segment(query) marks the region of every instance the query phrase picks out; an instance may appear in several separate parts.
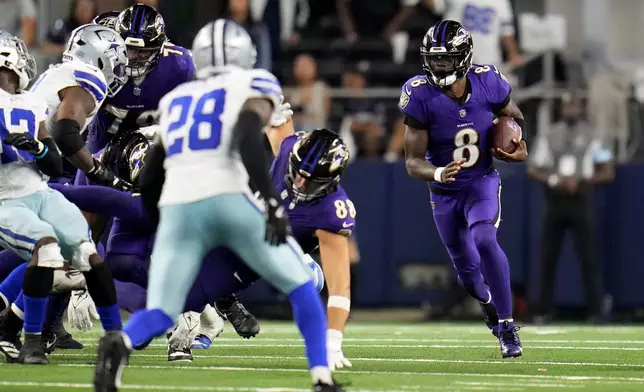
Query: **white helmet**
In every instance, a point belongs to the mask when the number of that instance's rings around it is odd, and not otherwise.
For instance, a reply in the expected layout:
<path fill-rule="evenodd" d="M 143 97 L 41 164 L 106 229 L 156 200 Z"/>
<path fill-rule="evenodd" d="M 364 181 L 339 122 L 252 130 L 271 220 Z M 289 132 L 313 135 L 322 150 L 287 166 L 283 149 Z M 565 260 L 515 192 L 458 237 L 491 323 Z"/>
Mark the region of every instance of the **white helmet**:
<path fill-rule="evenodd" d="M 63 61 L 69 61 L 76 60 L 84 62 L 94 66 L 101 70 L 105 77 L 108 88 L 108 96 L 114 97 L 127 81 L 127 77 L 125 71 L 128 61 L 125 43 L 118 33 L 107 27 L 95 24 L 88 24 L 78 27 L 73 31 L 63 54 Z"/>
<path fill-rule="evenodd" d="M 0 30 L 0 68 L 6 68 L 14 72 L 19 77 L 19 84 L 18 91 L 26 89 L 30 82 L 36 75 L 36 63 L 34 59 L 28 52 L 25 43 L 20 39 L 3 30 Z"/>
<path fill-rule="evenodd" d="M 197 34 L 193 42 L 192 49 L 193 59 L 197 72 L 197 76 L 202 78 L 222 67 L 235 66 L 245 69 L 252 69 L 255 65 L 257 53 L 250 36 L 244 28 L 233 21 L 225 19 L 219 19 L 205 25 Z"/>

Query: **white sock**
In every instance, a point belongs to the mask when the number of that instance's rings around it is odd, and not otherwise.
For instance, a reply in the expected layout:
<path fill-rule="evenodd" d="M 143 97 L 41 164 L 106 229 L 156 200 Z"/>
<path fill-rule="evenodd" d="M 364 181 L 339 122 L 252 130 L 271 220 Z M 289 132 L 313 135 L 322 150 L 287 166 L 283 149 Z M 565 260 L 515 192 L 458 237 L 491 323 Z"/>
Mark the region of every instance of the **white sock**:
<path fill-rule="evenodd" d="M 317 366 L 310 369 L 311 374 L 314 385 L 320 382 L 329 385 L 333 385 L 333 382 L 330 369 L 324 366 Z"/>

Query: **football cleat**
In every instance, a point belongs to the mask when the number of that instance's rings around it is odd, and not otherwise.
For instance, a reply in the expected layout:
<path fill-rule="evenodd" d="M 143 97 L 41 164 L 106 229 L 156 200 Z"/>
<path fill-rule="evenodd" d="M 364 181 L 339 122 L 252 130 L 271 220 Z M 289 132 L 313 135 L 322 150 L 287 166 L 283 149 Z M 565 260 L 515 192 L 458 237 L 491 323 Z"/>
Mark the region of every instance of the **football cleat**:
<path fill-rule="evenodd" d="M 216 301 L 216 308 L 222 317 L 226 319 L 231 323 L 237 334 L 243 338 L 248 339 L 256 336 L 260 331 L 260 325 L 258 321 L 233 294 L 231 296 L 220 299 Z"/>
<path fill-rule="evenodd" d="M 193 357 L 190 347 L 182 349 L 176 348 L 169 346 L 168 349 L 168 362 L 193 362 Z"/>
<path fill-rule="evenodd" d="M 18 355 L 17 362 L 23 364 L 33 364 L 44 365 L 50 363 L 45 356 L 45 348 L 43 344 L 41 335 L 33 334 L 25 334 L 25 341 Z"/>
<path fill-rule="evenodd" d="M 503 358 L 507 358 L 520 357 L 522 354 L 522 345 L 519 337 L 518 332 L 520 328 L 515 326 L 507 321 L 504 321 L 502 325 L 499 326 L 498 335 L 499 342 L 502 355 Z"/>
<path fill-rule="evenodd" d="M 94 383 L 94 392 L 116 392 L 121 384 L 121 378 L 124 367 L 128 364 L 129 351 L 124 341 L 121 331 L 107 331 L 99 343 L 98 353 L 93 383 Z"/>
<path fill-rule="evenodd" d="M 330 385 L 329 384 L 325 384 L 320 381 L 313 386 L 313 391 L 316 392 L 343 392 L 344 390 L 341 384 L 338 384 L 334 379 L 334 384 Z"/>
<path fill-rule="evenodd" d="M 191 345 L 190 349 L 207 349 L 211 346 L 212 342 L 212 341 L 208 336 L 201 334 L 199 334 L 194 340 Z"/>
<path fill-rule="evenodd" d="M 491 302 L 486 304 L 479 302 L 482 311 L 484 316 L 484 320 L 487 326 L 495 337 L 498 337 L 499 321 L 496 308 Z"/>

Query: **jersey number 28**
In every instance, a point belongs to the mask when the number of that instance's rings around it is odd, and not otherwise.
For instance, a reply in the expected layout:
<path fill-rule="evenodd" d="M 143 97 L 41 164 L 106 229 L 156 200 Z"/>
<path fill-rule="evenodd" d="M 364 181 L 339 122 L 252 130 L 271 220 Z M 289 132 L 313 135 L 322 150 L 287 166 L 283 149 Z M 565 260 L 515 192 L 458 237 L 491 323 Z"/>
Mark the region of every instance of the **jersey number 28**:
<path fill-rule="evenodd" d="M 35 137 L 36 123 L 35 115 L 31 110 L 16 108 L 12 108 L 9 113 L 9 127 L 7 124 L 4 109 L 0 109 L 0 139 L 2 140 L 11 133 L 11 130 L 16 130 L 13 132 L 24 132 Z M 24 151 L 18 150 L 11 146 L 0 143 L 0 153 L 1 163 L 4 164 L 18 161 L 19 157 L 24 161 L 30 161 L 34 160 L 32 154 Z"/>
<path fill-rule="evenodd" d="M 179 118 L 168 125 L 168 146 L 167 157 L 182 152 L 186 149 L 192 151 L 215 149 L 219 146 L 221 139 L 222 122 L 220 118 L 224 110 L 225 94 L 225 89 L 218 89 L 205 94 L 195 101 L 196 97 L 190 96 L 181 96 L 172 100 L 168 109 L 170 118 Z M 187 144 L 184 140 L 187 135 Z"/>

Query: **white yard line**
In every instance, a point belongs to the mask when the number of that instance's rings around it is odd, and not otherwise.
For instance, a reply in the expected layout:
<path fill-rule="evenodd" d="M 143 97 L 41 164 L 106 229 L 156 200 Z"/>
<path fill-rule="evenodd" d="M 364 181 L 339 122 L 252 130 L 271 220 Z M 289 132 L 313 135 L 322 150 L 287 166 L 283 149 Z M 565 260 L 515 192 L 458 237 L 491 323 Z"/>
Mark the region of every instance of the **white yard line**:
<path fill-rule="evenodd" d="M 498 348 L 498 344 L 480 344 L 476 345 L 470 344 L 465 344 L 461 345 L 455 344 L 450 345 L 448 344 L 343 344 L 343 347 L 358 348 L 405 348 L 409 349 L 416 348 L 423 349 L 427 348 L 444 349 L 492 348 Z M 535 349 L 552 350 L 600 350 L 623 351 L 644 351 L 644 347 L 622 347 L 600 346 L 566 346 L 556 345 L 538 346 L 530 345 L 529 342 L 524 347 L 529 350 Z M 302 347 L 304 343 L 298 344 L 276 344 L 269 342 L 265 344 L 251 343 L 246 343 L 247 341 L 238 340 L 237 344 L 219 344 L 215 343 L 214 346 L 219 347 L 232 347 L 236 348 L 249 347 Z M 150 344 L 149 347 L 167 347 L 163 344 Z M 97 343 L 84 343 L 88 347 L 96 347 Z"/>
<path fill-rule="evenodd" d="M 543 361 L 501 360 L 456 360 L 421 358 L 396 358 L 350 357 L 350 361 L 367 362 L 400 362 L 423 363 L 478 364 L 511 365 L 515 364 L 528 365 L 571 366 L 612 367 L 621 367 L 644 368 L 644 363 L 640 364 L 616 363 L 588 362 L 567 362 Z M 205 355 L 193 354 L 194 358 L 227 359 L 252 359 L 269 360 L 273 359 L 286 360 L 305 360 L 308 358 L 301 356 L 285 356 L 263 355 L 221 355 L 217 354 L 209 355 Z M 68 350 L 58 350 L 52 355 L 55 357 L 81 357 L 96 358 L 96 353 L 73 353 Z M 167 358 L 167 354 L 148 354 L 135 352 L 132 358 Z M 198 352 L 207 352 L 207 350 L 193 350 L 193 353 Z"/>
<path fill-rule="evenodd" d="M 485 339 L 444 339 L 440 338 L 432 339 L 420 338 L 416 339 L 412 338 L 344 338 L 342 342 L 374 342 L 397 343 L 409 342 L 424 343 L 474 342 L 475 343 L 485 343 L 496 339 L 491 335 Z M 644 340 L 578 340 L 556 339 L 532 339 L 528 334 L 522 335 L 522 340 L 531 343 L 547 343 L 570 344 L 639 344 L 644 345 Z M 256 341 L 267 342 L 303 342 L 302 338 L 264 338 L 259 336 Z M 215 342 L 244 342 L 238 337 L 234 338 L 217 338 Z M 85 343 L 96 343 L 99 337 L 94 338 L 80 338 L 75 340 Z"/>
<path fill-rule="evenodd" d="M 524 382 L 520 385 L 523 387 L 555 388 L 573 388 L 575 389 L 584 388 L 584 385 L 565 384 L 557 383 L 550 383 Z M 503 390 L 506 390 L 506 388 L 516 386 L 515 384 L 499 382 L 475 382 L 455 381 L 452 385 L 467 386 L 479 386 L 479 385 L 491 387 L 503 387 Z"/>
<path fill-rule="evenodd" d="M 453 376 L 468 377 L 532 379 L 551 380 L 580 381 L 593 381 L 597 382 L 608 381 L 615 381 L 625 383 L 631 383 L 644 384 L 644 378 L 634 377 L 589 376 L 558 376 L 554 375 L 514 374 L 472 373 L 444 372 L 422 372 L 400 371 L 367 371 L 353 370 L 345 371 L 343 370 L 338 373 L 354 374 L 377 375 L 390 375 L 437 376 Z M 262 372 L 291 372 L 306 373 L 305 369 L 281 368 L 264 368 L 242 367 L 210 366 L 183 366 L 161 365 L 129 365 L 128 368 L 145 369 L 168 369 L 189 370 L 193 371 L 200 370 L 233 371 Z M 56 366 L 65 367 L 92 367 L 95 365 L 89 364 L 59 364 Z"/>

